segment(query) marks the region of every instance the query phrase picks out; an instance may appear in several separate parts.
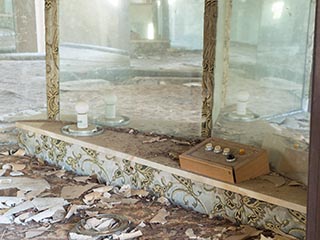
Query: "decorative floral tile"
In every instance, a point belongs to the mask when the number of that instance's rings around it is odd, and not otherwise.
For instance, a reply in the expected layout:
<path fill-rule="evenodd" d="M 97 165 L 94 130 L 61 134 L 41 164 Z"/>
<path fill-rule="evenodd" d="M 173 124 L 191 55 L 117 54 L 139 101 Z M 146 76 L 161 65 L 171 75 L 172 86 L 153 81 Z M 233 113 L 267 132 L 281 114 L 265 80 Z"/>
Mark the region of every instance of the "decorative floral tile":
<path fill-rule="evenodd" d="M 52 164 L 58 165 L 67 170 L 73 171 L 81 175 L 89 175 L 96 174 L 100 180 L 112 185 L 119 185 L 128 184 L 135 188 L 140 188 L 152 191 L 156 195 L 166 197 L 176 204 L 202 213 L 216 215 L 224 215 L 236 219 L 239 223 L 246 224 L 273 230 L 277 232 L 281 232 L 295 236 L 301 239 L 305 239 L 306 218 L 305 214 L 242 195 L 212 186 L 191 180 L 187 178 L 144 165 L 116 156 L 114 151 L 110 150 L 110 154 L 103 153 L 74 144 L 68 143 L 57 139 L 42 135 L 20 130 L 19 139 L 20 145 L 26 149 L 30 155 L 34 155 Z"/>

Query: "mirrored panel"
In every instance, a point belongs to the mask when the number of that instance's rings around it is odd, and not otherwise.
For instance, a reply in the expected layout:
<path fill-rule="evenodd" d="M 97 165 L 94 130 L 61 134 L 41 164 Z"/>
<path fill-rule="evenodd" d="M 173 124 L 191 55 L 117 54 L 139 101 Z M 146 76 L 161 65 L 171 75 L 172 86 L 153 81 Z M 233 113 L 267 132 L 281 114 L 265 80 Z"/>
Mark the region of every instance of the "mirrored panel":
<path fill-rule="evenodd" d="M 60 59 L 61 82 L 60 86 L 61 96 L 61 118 L 67 120 L 75 120 L 75 103 L 80 102 L 86 102 L 89 106 L 89 121 L 106 126 L 123 126 L 135 128 L 142 131 L 150 131 L 172 135 L 191 136 L 198 136 L 200 132 L 201 108 L 201 93 L 203 26 L 204 1 L 194 0 L 100 0 L 69 0 L 60 2 Z"/>
<path fill-rule="evenodd" d="M 306 183 L 308 174 L 309 122 L 309 115 L 310 82 L 313 48 L 314 18 L 315 1 L 308 0 L 304 1 L 296 0 L 233 0 L 231 15 L 229 21 L 230 25 L 225 32 L 231 39 L 225 47 L 228 51 L 229 61 L 221 60 L 228 71 L 221 84 L 216 90 L 224 93 L 220 100 L 221 109 L 215 108 L 213 114 L 219 116 L 213 128 L 213 134 L 223 138 L 264 148 L 268 150 L 269 160 L 274 170 L 289 177 Z"/>
<path fill-rule="evenodd" d="M 251 96 L 248 102 L 248 106 L 253 112 L 262 117 L 268 117 L 285 114 L 302 110 L 308 109 L 308 91 L 304 91 L 310 80 L 310 71 L 306 71 L 306 59 L 312 57 L 307 55 L 310 11 L 310 0 L 305 1 L 293 0 L 269 0 L 265 1 L 245 0 L 246 1 L 234 0 L 233 5 L 231 24 L 230 47 L 230 63 L 229 72 L 230 80 L 228 83 L 226 105 L 231 105 L 237 103 L 237 97 L 235 93 L 240 89 L 248 92 Z"/>
<path fill-rule="evenodd" d="M 15 0 L 0 0 L 0 90 L 0 126 L 10 124 L 11 126 L 16 119 L 37 118 L 46 118 L 46 90 L 45 69 L 44 6 L 43 0 L 27 0 L 23 1 Z"/>

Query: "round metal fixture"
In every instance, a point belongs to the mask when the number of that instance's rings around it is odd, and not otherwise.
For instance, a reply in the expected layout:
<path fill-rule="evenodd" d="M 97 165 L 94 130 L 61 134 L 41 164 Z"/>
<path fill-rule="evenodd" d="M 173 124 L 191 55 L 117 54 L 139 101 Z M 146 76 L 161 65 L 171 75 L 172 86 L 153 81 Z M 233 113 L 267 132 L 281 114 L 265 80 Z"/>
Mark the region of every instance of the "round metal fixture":
<path fill-rule="evenodd" d="M 238 121 L 249 122 L 253 121 L 258 120 L 259 116 L 259 115 L 256 114 L 249 111 L 247 111 L 247 113 L 243 115 L 239 114 L 235 111 L 233 112 L 227 113 L 224 115 L 226 119 L 233 121 Z"/>
<path fill-rule="evenodd" d="M 67 125 L 61 128 L 62 133 L 67 135 L 74 136 L 93 136 L 98 135 L 104 132 L 104 130 L 101 126 L 95 125 L 90 125 L 86 128 L 78 128 L 76 124 L 70 124 L 72 125 Z"/>
<path fill-rule="evenodd" d="M 113 127 L 126 125 L 127 124 L 129 123 L 129 117 L 123 116 L 116 116 L 115 118 L 111 118 L 101 117 L 97 118 L 95 122 L 100 125 Z"/>

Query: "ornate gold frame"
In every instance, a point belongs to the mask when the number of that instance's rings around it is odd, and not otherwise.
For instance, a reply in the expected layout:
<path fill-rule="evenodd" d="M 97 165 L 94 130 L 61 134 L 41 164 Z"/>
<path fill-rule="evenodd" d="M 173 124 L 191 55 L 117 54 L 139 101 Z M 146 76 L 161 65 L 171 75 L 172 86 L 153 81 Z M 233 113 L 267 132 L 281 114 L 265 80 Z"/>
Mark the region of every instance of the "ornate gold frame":
<path fill-rule="evenodd" d="M 212 124 L 213 97 L 214 85 L 214 73 L 215 57 L 216 35 L 217 24 L 218 4 L 218 0 L 205 0 L 204 29 L 203 68 L 202 91 L 203 106 L 202 107 L 202 117 L 203 121 L 201 124 L 202 129 L 200 134 L 207 137 L 211 136 Z M 45 13 L 46 35 L 46 71 L 47 93 L 47 115 L 49 120 L 58 120 L 60 111 L 59 90 L 59 18 L 58 20 L 59 13 L 58 8 L 59 4 L 59 0 L 45 0 Z"/>
<path fill-rule="evenodd" d="M 202 118 L 203 120 L 201 124 L 201 135 L 205 137 L 211 136 L 212 124 L 212 114 L 214 99 L 213 100 L 214 82 L 214 69 L 215 65 L 216 45 L 217 24 L 218 4 L 218 0 L 205 0 L 204 25 L 203 53 L 203 66 L 202 89 Z"/>
<path fill-rule="evenodd" d="M 53 120 L 58 120 L 59 116 L 60 109 L 59 88 L 60 90 L 59 83 L 59 29 L 58 8 L 59 0 L 45 0 L 45 29 L 46 51 L 46 80 L 47 102 L 47 115 L 48 119 Z"/>

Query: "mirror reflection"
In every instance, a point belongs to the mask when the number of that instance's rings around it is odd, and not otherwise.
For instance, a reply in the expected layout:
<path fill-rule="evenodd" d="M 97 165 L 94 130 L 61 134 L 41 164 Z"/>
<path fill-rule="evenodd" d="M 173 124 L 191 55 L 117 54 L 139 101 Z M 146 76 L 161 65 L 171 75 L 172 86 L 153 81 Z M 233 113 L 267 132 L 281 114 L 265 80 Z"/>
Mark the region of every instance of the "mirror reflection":
<path fill-rule="evenodd" d="M 221 87 L 215 90 L 225 92 L 220 100 L 221 109 L 215 108 L 213 114 L 219 115 L 213 130 L 213 135 L 223 138 L 260 147 L 267 149 L 271 166 L 279 173 L 307 184 L 308 168 L 309 126 L 310 115 L 309 110 L 310 86 L 313 46 L 314 18 L 315 1 L 283 0 L 233 0 L 230 24 L 229 61 L 223 64 L 228 66 L 227 77 L 222 80 Z"/>
<path fill-rule="evenodd" d="M 14 126 L 16 120 L 28 118 L 46 118 L 46 91 L 45 68 L 45 45 L 44 8 L 44 1 L 40 0 L 26 0 L 22 1 L 16 0 L 0 0 L 0 87 L 0 127 Z M 9 128 L 9 132 L 13 130 Z"/>
<path fill-rule="evenodd" d="M 160 0 L 155 1 L 145 0 L 117 1 L 112 0 L 76 1 L 60 1 L 60 31 L 61 37 L 60 44 L 61 66 L 61 111 L 62 119 L 73 119 L 75 102 L 84 101 L 90 105 L 89 115 L 90 121 L 105 125 L 113 126 L 123 123 L 143 131 L 154 131 L 168 134 L 190 136 L 199 136 L 200 132 L 201 110 L 201 88 L 203 21 L 204 1 Z"/>

